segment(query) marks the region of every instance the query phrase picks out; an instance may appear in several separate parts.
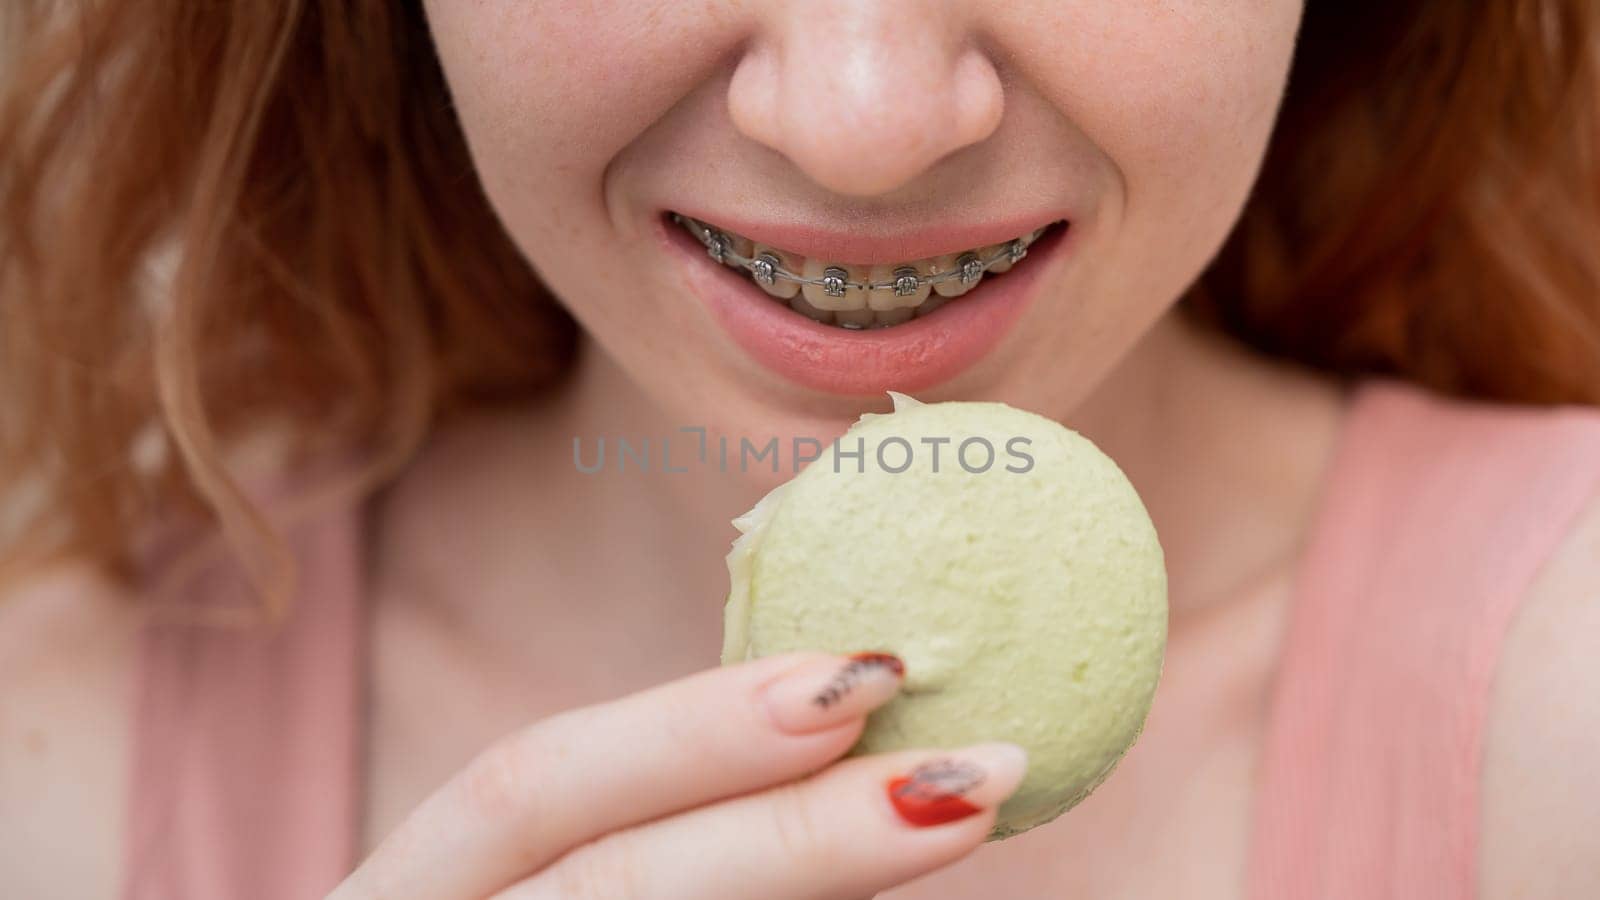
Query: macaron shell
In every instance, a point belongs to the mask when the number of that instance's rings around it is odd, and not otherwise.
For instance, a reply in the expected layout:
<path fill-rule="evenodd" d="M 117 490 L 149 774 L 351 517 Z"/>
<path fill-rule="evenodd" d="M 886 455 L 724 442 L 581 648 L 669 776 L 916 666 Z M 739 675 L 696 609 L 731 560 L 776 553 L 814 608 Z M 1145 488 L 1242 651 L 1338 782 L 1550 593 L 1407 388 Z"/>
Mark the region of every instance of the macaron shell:
<path fill-rule="evenodd" d="M 869 717 L 867 728 L 849 755 L 919 747 L 952 747 L 988 740 L 1012 740 L 1030 751 L 1029 775 L 1001 808 L 991 841 L 1046 823 L 1080 801 L 1107 776 L 1141 730 L 1160 675 L 1167 629 L 1166 572 L 1157 534 L 1134 489 L 1114 463 L 1083 437 L 1046 418 L 998 403 L 958 402 L 923 405 L 898 396 L 896 413 L 866 415 L 839 440 L 845 450 L 864 449 L 864 463 L 825 454 L 741 519 L 743 535 L 728 558 L 732 579 L 723 657 L 726 663 L 800 649 L 835 651 L 882 650 L 898 654 L 908 668 L 904 692 Z M 982 438 L 996 453 L 982 473 L 967 471 L 955 456 L 967 438 Z M 911 467 L 898 473 L 879 466 L 879 445 L 890 468 L 907 460 L 905 449 L 896 437 L 911 447 Z M 965 458 L 976 468 L 988 457 L 976 441 Z M 936 472 L 926 439 L 943 439 Z"/>

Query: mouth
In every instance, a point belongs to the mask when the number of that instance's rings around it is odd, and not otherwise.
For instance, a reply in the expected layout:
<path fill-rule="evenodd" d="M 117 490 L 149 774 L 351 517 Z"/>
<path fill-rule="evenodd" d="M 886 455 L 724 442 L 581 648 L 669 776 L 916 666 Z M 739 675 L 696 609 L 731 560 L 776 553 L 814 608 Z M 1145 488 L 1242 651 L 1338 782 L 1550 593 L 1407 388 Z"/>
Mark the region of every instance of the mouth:
<path fill-rule="evenodd" d="M 711 216 L 668 210 L 658 217 L 658 237 L 679 263 L 689 290 L 700 297 L 737 345 L 767 369 L 801 386 L 830 393 L 880 395 L 887 390 L 920 391 L 948 381 L 975 365 L 1000 344 L 1038 290 L 1072 229 L 1068 219 L 1045 215 L 974 227 L 936 228 L 913 234 L 868 239 L 852 234 L 778 225 L 720 223 Z"/>
<path fill-rule="evenodd" d="M 743 273 L 765 293 L 811 321 L 853 330 L 893 327 L 927 314 L 978 289 L 985 279 L 1003 275 L 1027 258 L 1030 247 L 1051 229 L 1066 227 L 1062 219 L 999 243 L 919 259 L 883 264 L 851 264 L 827 261 L 761 243 L 724 228 L 672 212 L 668 219 L 703 244 L 711 260 Z"/>

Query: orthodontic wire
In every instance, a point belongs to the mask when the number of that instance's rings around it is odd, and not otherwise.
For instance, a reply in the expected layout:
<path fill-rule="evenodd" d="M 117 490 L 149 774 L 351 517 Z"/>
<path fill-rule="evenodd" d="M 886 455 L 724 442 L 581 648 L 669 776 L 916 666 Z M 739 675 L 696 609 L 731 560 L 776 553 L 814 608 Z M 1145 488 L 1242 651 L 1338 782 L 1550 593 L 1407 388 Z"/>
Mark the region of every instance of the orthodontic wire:
<path fill-rule="evenodd" d="M 673 212 L 672 220 L 686 227 L 707 249 L 708 255 L 719 263 L 731 263 L 746 270 L 761 284 L 770 285 L 779 279 L 822 287 L 830 296 L 841 296 L 849 288 L 865 291 L 877 289 L 890 290 L 901 296 L 913 294 L 924 284 L 930 285 L 958 278 L 965 283 L 973 283 L 994 264 L 1006 260 L 1014 264 L 1024 258 L 1037 236 L 1029 239 L 1019 238 L 1009 241 L 1002 250 L 986 260 L 969 251 L 956 259 L 956 268 L 932 275 L 923 275 L 910 266 L 901 266 L 894 270 L 894 280 L 884 282 L 856 282 L 848 280 L 848 270 L 830 265 L 819 278 L 807 278 L 784 269 L 775 254 L 765 253 L 752 259 L 733 252 L 731 238 L 725 233 Z"/>

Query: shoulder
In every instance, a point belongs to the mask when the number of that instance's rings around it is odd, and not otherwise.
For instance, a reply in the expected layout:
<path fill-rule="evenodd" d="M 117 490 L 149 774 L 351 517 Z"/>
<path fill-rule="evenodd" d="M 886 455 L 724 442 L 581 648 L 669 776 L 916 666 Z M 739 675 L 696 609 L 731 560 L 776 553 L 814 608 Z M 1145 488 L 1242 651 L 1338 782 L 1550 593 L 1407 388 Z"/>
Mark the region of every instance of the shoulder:
<path fill-rule="evenodd" d="M 1600 495 L 1595 494 L 1539 572 L 1505 638 L 1491 694 L 1483 757 L 1480 844 L 1480 882 L 1485 900 L 1516 897 L 1600 896 L 1600 703 L 1600 569 Z"/>
<path fill-rule="evenodd" d="M 114 894 L 120 862 L 124 757 L 128 747 L 126 713 L 132 702 L 137 616 L 117 590 L 83 569 L 65 568 L 0 593 L 0 684 L 4 684 L 4 702 L 0 704 L 0 809 L 27 810 L 28 815 L 0 816 L 0 896 L 108 896 Z"/>

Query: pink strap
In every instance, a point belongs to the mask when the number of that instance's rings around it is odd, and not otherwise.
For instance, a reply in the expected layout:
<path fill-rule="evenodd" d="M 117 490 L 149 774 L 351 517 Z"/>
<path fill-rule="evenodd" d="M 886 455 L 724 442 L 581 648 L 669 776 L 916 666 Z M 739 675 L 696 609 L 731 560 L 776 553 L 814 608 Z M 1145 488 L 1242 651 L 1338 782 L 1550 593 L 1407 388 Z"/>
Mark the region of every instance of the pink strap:
<path fill-rule="evenodd" d="M 1360 386 L 1301 570 L 1260 773 L 1251 874 L 1252 897 L 1276 900 L 1476 897 L 1480 760 L 1489 692 L 1503 638 L 1530 584 L 1600 486 L 1600 412 L 1587 408 L 1548 409 L 1456 403 L 1387 379 Z"/>
<path fill-rule="evenodd" d="M 302 567 L 301 592 L 279 633 L 226 631 L 209 626 L 148 622 L 142 632 L 121 896 L 124 900 L 204 900 L 321 898 L 352 869 L 357 851 L 364 646 L 361 610 L 359 505 L 350 504 L 306 522 L 290 533 Z M 236 567 L 221 563 L 202 573 L 186 591 L 186 602 L 254 604 Z"/>

